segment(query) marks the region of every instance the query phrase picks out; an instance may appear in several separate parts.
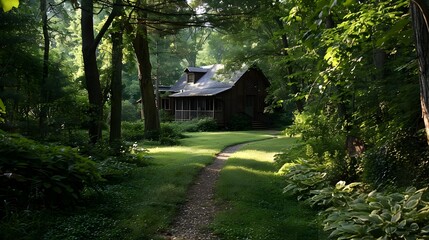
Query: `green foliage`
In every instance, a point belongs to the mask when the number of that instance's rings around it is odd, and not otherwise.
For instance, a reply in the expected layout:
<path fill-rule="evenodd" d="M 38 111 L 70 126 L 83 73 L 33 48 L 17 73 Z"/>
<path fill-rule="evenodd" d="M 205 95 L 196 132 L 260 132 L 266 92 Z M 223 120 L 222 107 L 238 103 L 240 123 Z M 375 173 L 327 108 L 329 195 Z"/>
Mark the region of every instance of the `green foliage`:
<path fill-rule="evenodd" d="M 6 108 L 2 100 L 0 98 L 0 123 L 3 123 L 4 121 L 4 116 L 6 112 Z"/>
<path fill-rule="evenodd" d="M 147 149 L 140 147 L 137 143 L 123 142 L 118 142 L 116 147 L 106 142 L 100 141 L 96 145 L 88 144 L 80 147 L 81 154 L 85 154 L 92 160 L 97 163 L 97 168 L 104 179 L 111 180 L 122 180 L 126 177 L 130 176 L 135 168 L 146 166 L 149 158 Z"/>
<path fill-rule="evenodd" d="M 179 139 L 184 138 L 184 136 L 181 131 L 181 127 L 176 124 L 172 123 L 161 123 L 161 128 L 160 141 L 161 145 L 178 145 L 179 143 Z"/>
<path fill-rule="evenodd" d="M 133 142 L 136 141 L 140 141 L 144 139 L 145 138 L 144 129 L 144 122 L 140 121 L 134 122 L 126 122 L 124 121 L 121 123 L 122 127 L 122 137 L 125 141 L 129 141 Z"/>
<path fill-rule="evenodd" d="M 122 108 L 121 117 L 122 121 L 132 122 L 134 121 L 138 121 L 140 118 L 140 112 L 136 105 L 134 105 L 129 101 L 122 101 Z"/>
<path fill-rule="evenodd" d="M 215 233 L 219 234 L 221 239 L 257 239 L 272 240 L 295 239 L 326 239 L 315 219 L 316 212 L 305 205 L 299 203 L 292 197 L 286 197 L 278 187 L 284 179 L 277 172 L 277 166 L 272 160 L 273 153 L 281 151 L 283 147 L 294 143 L 293 139 L 286 137 L 271 139 L 247 144 L 231 156 L 222 170 L 217 186 L 217 199 L 227 203 L 228 207 L 216 216 L 213 226 Z"/>
<path fill-rule="evenodd" d="M 429 217 L 429 204 L 422 199 L 423 193 L 427 190 L 426 188 L 418 190 L 414 188 L 409 188 L 405 191 L 400 193 L 382 193 L 374 191 L 370 193 L 362 193 L 346 202 L 342 202 L 344 206 L 338 205 L 325 210 L 330 213 L 324 222 L 326 231 L 331 231 L 330 238 L 335 239 L 427 239 L 429 236 L 429 227 L 428 223 Z"/>
<path fill-rule="evenodd" d="M 19 0 L 1 0 L 0 3 L 0 8 L 2 8 L 4 12 L 6 12 L 10 11 L 13 7 L 18 8 L 19 4 Z"/>
<path fill-rule="evenodd" d="M 418 136 L 412 135 L 406 131 L 399 131 L 389 139 L 388 139 L 378 148 L 369 150 L 365 155 L 363 162 L 363 166 L 364 172 L 363 176 L 364 180 L 378 188 L 380 187 L 393 186 L 407 186 L 411 185 L 418 186 L 422 186 L 426 185 L 429 179 L 427 173 L 429 170 L 429 164 L 428 160 L 429 152 L 427 148 L 426 138 L 423 136 Z"/>
<path fill-rule="evenodd" d="M 68 147 L 56 146 L 46 146 L 19 136 L 5 133 L 0 131 L 0 179 L 2 188 L 0 190 L 1 201 L 10 207 L 16 208 L 39 207 L 45 206 L 66 205 L 74 203 L 80 199 L 81 192 L 85 186 L 93 186 L 101 179 L 96 167 L 95 163 L 86 158 L 82 157 L 74 150 Z"/>
<path fill-rule="evenodd" d="M 310 197 L 305 201 L 314 207 L 316 206 L 325 209 L 333 206 L 342 207 L 346 207 L 348 203 L 356 198 L 362 192 L 366 185 L 360 182 L 356 182 L 346 185 L 346 181 L 339 181 L 334 187 L 330 186 L 327 186 L 323 188 L 310 191 Z"/>
<path fill-rule="evenodd" d="M 44 235 L 41 239 L 52 240 L 58 240 L 63 239 L 68 240 L 91 239 L 102 239 L 106 240 L 111 239 L 120 239 L 130 231 L 120 227 L 118 221 L 107 217 L 102 215 L 85 214 L 85 215 L 72 216 L 68 218 L 58 219 L 56 224 L 53 228 L 48 231 Z"/>
<path fill-rule="evenodd" d="M 338 130 L 338 127 L 341 127 L 341 122 L 336 121 L 336 117 L 329 116 L 322 111 L 314 112 L 310 110 L 302 113 L 295 112 L 294 124 L 285 130 L 285 134 L 294 135 L 300 134 L 303 141 L 311 146 L 315 155 L 322 156 L 327 152 L 332 155 L 334 155 L 338 152 L 339 158 L 344 156 L 344 151 L 337 152 L 344 149 L 345 135 L 343 132 Z"/>
<path fill-rule="evenodd" d="M 198 119 L 196 123 L 196 131 L 201 132 L 209 132 L 216 131 L 218 130 L 218 126 L 216 122 L 213 118 L 200 118 L 202 119 Z"/>
<path fill-rule="evenodd" d="M 280 172 L 284 174 L 284 178 L 286 182 L 286 187 L 283 188 L 284 192 L 293 195 L 297 195 L 298 200 L 309 198 L 311 194 L 311 191 L 324 188 L 324 187 L 328 186 L 329 182 L 327 175 L 327 166 L 323 164 L 318 163 L 312 160 L 299 159 L 294 163 L 287 163 L 281 168 Z"/>
<path fill-rule="evenodd" d="M 230 122 L 227 123 L 227 127 L 229 130 L 238 131 L 247 130 L 251 129 L 251 120 L 247 115 L 243 114 L 236 114 L 232 116 Z"/>

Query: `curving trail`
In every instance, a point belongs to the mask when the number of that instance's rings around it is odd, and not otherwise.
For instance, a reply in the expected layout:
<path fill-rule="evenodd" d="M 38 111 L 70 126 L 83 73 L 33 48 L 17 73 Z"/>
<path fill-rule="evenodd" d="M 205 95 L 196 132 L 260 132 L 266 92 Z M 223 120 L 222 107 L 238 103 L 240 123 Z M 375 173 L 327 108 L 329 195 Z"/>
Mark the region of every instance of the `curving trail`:
<path fill-rule="evenodd" d="M 217 156 L 212 164 L 205 167 L 201 172 L 194 183 L 190 188 L 187 194 L 186 202 L 182 207 L 171 228 L 168 233 L 168 236 L 164 239 L 179 240 L 212 240 L 219 239 L 214 234 L 209 231 L 208 227 L 218 210 L 214 201 L 214 197 L 215 185 L 220 173 L 220 171 L 224 165 L 226 160 L 235 152 L 247 143 L 235 145 L 226 148 L 221 152 Z"/>

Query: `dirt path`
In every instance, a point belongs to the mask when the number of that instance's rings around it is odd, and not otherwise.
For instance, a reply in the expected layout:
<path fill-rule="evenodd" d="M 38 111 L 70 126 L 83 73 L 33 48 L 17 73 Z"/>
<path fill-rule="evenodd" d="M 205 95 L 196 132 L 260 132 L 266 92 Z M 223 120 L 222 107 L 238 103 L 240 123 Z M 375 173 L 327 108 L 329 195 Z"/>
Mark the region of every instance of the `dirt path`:
<path fill-rule="evenodd" d="M 166 239 L 177 240 L 210 240 L 219 239 L 209 231 L 208 227 L 213 219 L 217 209 L 215 205 L 214 198 L 215 185 L 220 173 L 220 171 L 231 154 L 240 149 L 244 144 L 240 144 L 228 147 L 218 154 L 213 163 L 203 169 L 194 184 L 189 189 L 186 202 L 182 207 L 173 225 L 169 231 Z"/>

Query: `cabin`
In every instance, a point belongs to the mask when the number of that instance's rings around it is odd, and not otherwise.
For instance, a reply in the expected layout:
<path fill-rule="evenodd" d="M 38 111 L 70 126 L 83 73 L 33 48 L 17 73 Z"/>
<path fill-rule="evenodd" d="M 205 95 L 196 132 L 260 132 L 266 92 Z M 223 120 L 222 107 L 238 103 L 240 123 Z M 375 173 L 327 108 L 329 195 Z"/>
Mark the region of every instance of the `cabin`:
<path fill-rule="evenodd" d="M 209 66 L 201 67 L 189 67 L 185 69 L 183 74 L 179 80 L 169 89 L 170 95 L 162 100 L 161 108 L 170 112 L 176 121 L 184 121 L 199 118 L 211 117 L 215 119 L 219 126 L 223 127 L 228 126 L 232 119 L 236 117 L 247 118 L 254 128 L 259 128 L 267 125 L 267 118 L 264 113 L 265 106 L 265 99 L 267 96 L 267 89 L 270 85 L 269 81 L 258 67 L 254 66 L 245 66 L 236 71 L 226 71 L 224 65 L 218 64 Z"/>

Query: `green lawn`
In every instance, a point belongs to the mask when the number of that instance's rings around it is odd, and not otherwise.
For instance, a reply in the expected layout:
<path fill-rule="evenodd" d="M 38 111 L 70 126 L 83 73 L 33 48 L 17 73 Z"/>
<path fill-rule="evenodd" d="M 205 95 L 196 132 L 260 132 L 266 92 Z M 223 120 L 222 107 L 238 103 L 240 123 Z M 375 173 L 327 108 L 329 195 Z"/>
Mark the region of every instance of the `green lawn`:
<path fill-rule="evenodd" d="M 282 177 L 277 174 L 278 167 L 273 161 L 273 156 L 289 145 L 295 142 L 294 138 L 280 137 L 280 138 L 251 143 L 245 146 L 239 151 L 233 154 L 222 171 L 217 187 L 217 201 L 225 206 L 225 210 L 218 214 L 212 226 L 213 230 L 224 239 L 265 239 L 269 240 L 316 239 L 327 239 L 316 223 L 316 212 L 299 203 L 295 199 L 285 196 L 282 192 Z"/>
<path fill-rule="evenodd" d="M 152 159 L 149 166 L 137 171 L 132 181 L 127 182 L 127 186 L 141 189 L 134 192 L 135 195 L 131 198 L 132 202 L 128 202 L 126 211 L 123 211 L 121 217 L 123 226 L 132 229 L 131 239 L 137 239 L 141 236 L 151 236 L 156 233 L 166 230 L 175 214 L 178 205 L 184 201 L 187 189 L 194 179 L 199 170 L 213 161 L 216 154 L 226 147 L 232 145 L 242 142 L 264 139 L 272 137 L 264 132 L 215 132 L 213 133 L 194 133 L 186 134 L 187 138 L 183 139 L 180 146 L 166 147 L 159 146 L 150 147 L 149 152 Z M 128 196 L 133 193 L 127 193 Z"/>

